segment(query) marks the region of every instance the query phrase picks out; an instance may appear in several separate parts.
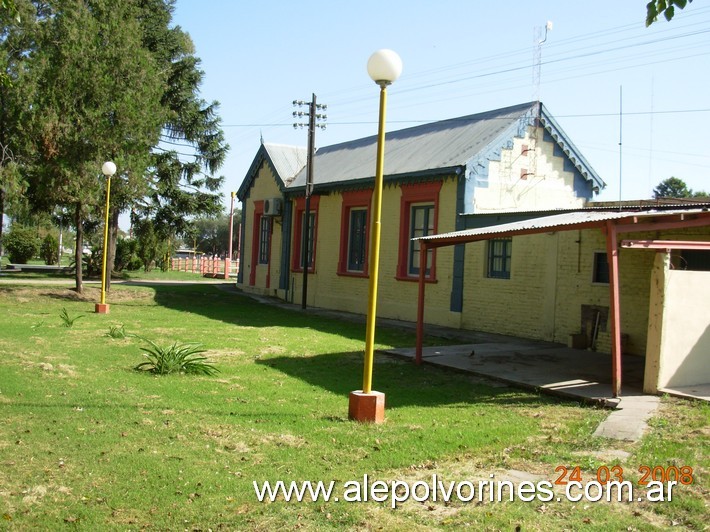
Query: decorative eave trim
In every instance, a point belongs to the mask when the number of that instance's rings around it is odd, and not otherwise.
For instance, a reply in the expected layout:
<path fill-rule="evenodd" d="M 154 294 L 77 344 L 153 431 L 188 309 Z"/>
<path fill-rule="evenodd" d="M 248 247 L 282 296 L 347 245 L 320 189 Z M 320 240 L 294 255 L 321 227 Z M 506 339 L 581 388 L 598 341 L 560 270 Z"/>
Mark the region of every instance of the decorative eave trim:
<path fill-rule="evenodd" d="M 592 181 L 599 190 L 606 188 L 606 184 L 603 180 L 594 170 L 578 149 L 567 136 L 563 133 L 562 129 L 553 117 L 549 113 L 543 104 L 540 102 L 540 125 L 549 133 L 552 138 L 559 146 L 575 167 L 587 181 Z"/>
<path fill-rule="evenodd" d="M 262 144 L 257 152 L 251 165 L 244 179 L 237 192 L 237 197 L 242 203 L 245 200 L 249 190 L 253 184 L 258 174 L 259 170 L 266 161 L 273 174 L 280 192 L 284 194 L 286 186 L 282 178 L 277 171 L 275 166 L 268 152 L 263 144 Z"/>

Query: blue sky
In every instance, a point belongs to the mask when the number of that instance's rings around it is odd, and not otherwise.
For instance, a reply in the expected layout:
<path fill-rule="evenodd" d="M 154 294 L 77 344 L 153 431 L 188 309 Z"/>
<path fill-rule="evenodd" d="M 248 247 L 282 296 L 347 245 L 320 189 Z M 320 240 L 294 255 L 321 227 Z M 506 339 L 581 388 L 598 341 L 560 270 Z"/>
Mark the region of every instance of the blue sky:
<path fill-rule="evenodd" d="M 609 3 L 535 0 L 499 2 L 403 0 L 309 1 L 177 0 L 173 21 L 191 35 L 205 74 L 201 97 L 218 102 L 230 153 L 220 173 L 226 177 L 224 193 L 227 209 L 231 190 L 237 191 L 263 138 L 265 142 L 306 146 L 307 129 L 293 129 L 293 99 L 310 100 L 312 92 L 328 107 L 327 129 L 317 131 L 316 146 L 324 146 L 376 134 L 378 88 L 367 76 L 366 61 L 377 48 L 392 48 L 402 57 L 403 76 L 388 90 L 387 131 L 400 129 L 426 122 L 466 115 L 534 100 L 533 67 L 536 37 L 549 19 L 554 25 L 541 49 L 540 98 L 608 186 L 597 199 L 608 200 L 649 198 L 653 187 L 668 176 L 681 177 L 692 189 L 710 190 L 710 138 L 707 133 L 710 110 L 710 6 L 700 0 L 690 4 L 669 23 L 663 19 L 645 29 L 645 0 L 627 0 Z"/>

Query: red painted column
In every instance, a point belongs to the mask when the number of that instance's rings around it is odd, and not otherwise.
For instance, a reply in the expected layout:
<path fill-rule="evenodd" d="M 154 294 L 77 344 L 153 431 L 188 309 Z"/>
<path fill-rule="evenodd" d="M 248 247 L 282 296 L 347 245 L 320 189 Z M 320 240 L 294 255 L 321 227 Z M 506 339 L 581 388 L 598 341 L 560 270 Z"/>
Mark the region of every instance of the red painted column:
<path fill-rule="evenodd" d="M 416 341 L 415 362 L 417 365 L 421 364 L 423 347 L 424 323 L 425 282 L 428 250 L 426 244 L 420 240 L 420 255 L 419 274 L 418 297 L 417 315 L 416 336 Z"/>
<path fill-rule="evenodd" d="M 610 302 L 611 338 L 612 356 L 612 391 L 613 397 L 618 397 L 621 392 L 621 343 L 620 310 L 619 285 L 619 263 L 617 229 L 614 223 L 610 221 L 607 224 L 607 255 L 609 270 Z"/>

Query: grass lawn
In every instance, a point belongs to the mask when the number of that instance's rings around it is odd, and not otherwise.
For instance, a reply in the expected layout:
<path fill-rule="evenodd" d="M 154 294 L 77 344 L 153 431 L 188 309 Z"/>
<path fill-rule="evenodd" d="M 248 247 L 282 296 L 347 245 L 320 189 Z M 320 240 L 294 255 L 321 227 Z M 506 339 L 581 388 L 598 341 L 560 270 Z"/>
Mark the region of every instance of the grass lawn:
<path fill-rule="evenodd" d="M 456 373 L 376 355 L 374 388 L 387 394 L 386 423 L 379 425 L 358 424 L 347 420 L 348 393 L 361 387 L 364 325 L 271 307 L 210 284 L 175 286 L 112 286 L 108 316 L 92 313 L 100 289 L 89 285 L 83 297 L 59 286 L 0 284 L 0 529 L 19 530 L 76 528 L 84 530 L 155 528 L 196 530 L 351 529 L 401 529 L 458 528 L 521 530 L 639 530 L 679 526 L 704 530 L 708 513 L 708 446 L 710 409 L 706 404 L 665 398 L 648 434 L 640 443 L 616 442 L 590 436 L 607 411 L 534 394 Z M 390 501 L 344 502 L 348 480 L 430 482 L 435 474 L 443 483 L 513 478 L 522 472 L 534 479 L 556 480 L 558 466 L 579 467 L 584 481 L 594 479 L 599 468 L 623 466 L 625 477 L 637 486 L 639 466 L 693 466 L 692 484 L 675 487 L 672 502 L 627 503 L 548 501 L 515 502 L 407 501 L 393 509 Z M 139 337 L 112 338 L 108 332 L 120 328 L 161 345 L 198 342 L 220 372 L 216 376 L 171 375 L 158 377 L 132 368 L 144 360 Z M 274 481 L 335 481 L 336 502 L 258 501 L 253 484 Z M 378 346 L 412 346 L 413 332 L 381 328 L 377 333 Z M 70 328 L 60 316 L 63 310 L 75 321 Z"/>

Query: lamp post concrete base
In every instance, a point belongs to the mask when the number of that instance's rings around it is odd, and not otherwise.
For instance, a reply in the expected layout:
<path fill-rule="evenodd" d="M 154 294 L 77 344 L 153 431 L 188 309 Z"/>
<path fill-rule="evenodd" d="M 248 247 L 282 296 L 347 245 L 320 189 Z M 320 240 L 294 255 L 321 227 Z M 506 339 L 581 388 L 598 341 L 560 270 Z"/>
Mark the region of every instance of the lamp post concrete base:
<path fill-rule="evenodd" d="M 95 303 L 95 313 L 104 314 L 108 314 L 110 309 L 110 307 L 108 303 L 103 304 L 99 303 Z"/>
<path fill-rule="evenodd" d="M 354 421 L 365 422 L 380 423 L 384 422 L 385 394 L 380 392 L 372 391 L 369 393 L 364 393 L 360 390 L 350 392 L 349 401 L 349 419 Z"/>

